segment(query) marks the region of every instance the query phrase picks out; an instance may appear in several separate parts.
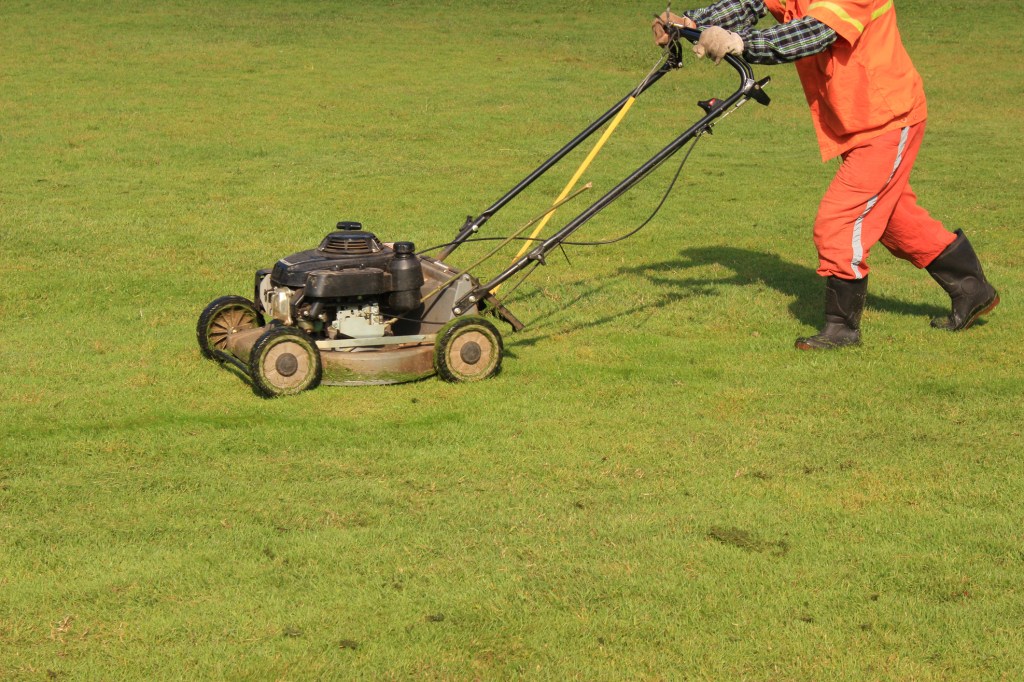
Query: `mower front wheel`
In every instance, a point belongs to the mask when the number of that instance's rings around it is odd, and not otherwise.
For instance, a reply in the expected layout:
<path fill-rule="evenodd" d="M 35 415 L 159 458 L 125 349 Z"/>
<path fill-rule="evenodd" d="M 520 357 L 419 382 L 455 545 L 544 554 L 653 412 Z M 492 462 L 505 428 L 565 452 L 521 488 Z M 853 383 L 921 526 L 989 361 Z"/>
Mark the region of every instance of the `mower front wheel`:
<path fill-rule="evenodd" d="M 217 357 L 218 352 L 224 352 L 227 346 L 228 337 L 235 332 L 262 326 L 264 322 L 262 315 L 251 301 L 241 296 L 231 295 L 215 299 L 202 311 L 197 324 L 197 341 L 203 356 L 212 359 L 223 359 Z"/>
<path fill-rule="evenodd" d="M 317 387 L 322 379 L 322 360 L 315 342 L 300 329 L 286 326 L 276 326 L 270 328 L 257 339 L 251 350 L 248 367 L 254 390 L 263 397 L 272 398 L 300 393 Z"/>
<path fill-rule="evenodd" d="M 489 321 L 477 316 L 468 316 L 454 319 L 441 329 L 437 336 L 434 359 L 434 368 L 440 378 L 449 382 L 467 382 L 483 380 L 495 375 L 500 371 L 503 351 L 503 345 L 500 333 Z"/>

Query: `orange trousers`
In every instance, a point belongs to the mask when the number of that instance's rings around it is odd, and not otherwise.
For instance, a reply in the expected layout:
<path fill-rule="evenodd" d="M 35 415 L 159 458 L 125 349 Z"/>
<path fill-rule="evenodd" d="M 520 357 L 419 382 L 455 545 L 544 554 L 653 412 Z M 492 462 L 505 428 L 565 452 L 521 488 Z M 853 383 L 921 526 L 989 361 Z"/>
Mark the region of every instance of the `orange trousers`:
<path fill-rule="evenodd" d="M 923 269 L 957 237 L 917 204 L 917 198 L 909 183 L 909 177 L 923 138 L 926 125 L 922 123 L 883 134 L 843 154 L 840 168 L 820 204 L 814 227 L 814 239 L 819 255 L 818 275 L 860 280 L 870 272 L 867 261 L 871 247 L 880 242 L 893 254 Z"/>

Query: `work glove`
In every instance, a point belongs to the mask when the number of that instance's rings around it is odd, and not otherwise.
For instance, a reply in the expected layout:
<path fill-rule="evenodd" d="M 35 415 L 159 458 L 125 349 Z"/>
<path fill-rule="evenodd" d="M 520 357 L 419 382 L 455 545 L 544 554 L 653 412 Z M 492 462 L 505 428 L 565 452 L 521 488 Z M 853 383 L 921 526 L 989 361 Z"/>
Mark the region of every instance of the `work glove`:
<path fill-rule="evenodd" d="M 676 15 L 670 12 L 666 11 L 661 16 L 654 19 L 652 23 L 652 27 L 655 43 L 660 47 L 664 47 L 670 42 L 671 38 L 666 28 L 666 25 L 688 28 L 696 28 L 695 22 L 687 17 Z"/>
<path fill-rule="evenodd" d="M 699 58 L 706 56 L 714 60 L 715 64 L 720 63 L 725 56 L 729 54 L 741 56 L 744 50 L 744 44 L 742 38 L 737 34 L 716 26 L 711 26 L 704 29 L 693 49 L 694 54 Z"/>

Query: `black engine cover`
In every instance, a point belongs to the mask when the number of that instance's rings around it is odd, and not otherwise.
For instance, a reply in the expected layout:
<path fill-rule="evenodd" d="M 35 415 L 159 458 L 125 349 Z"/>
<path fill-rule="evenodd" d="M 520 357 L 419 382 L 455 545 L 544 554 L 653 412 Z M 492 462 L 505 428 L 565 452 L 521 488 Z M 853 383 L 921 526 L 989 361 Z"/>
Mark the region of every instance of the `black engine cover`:
<path fill-rule="evenodd" d="M 343 230 L 330 233 L 316 249 L 299 252 L 278 261 L 273 268 L 271 281 L 274 285 L 301 288 L 305 287 L 310 273 L 320 270 L 322 275 L 331 272 L 372 269 L 382 275 L 394 257 L 394 251 L 381 243 L 373 233 L 354 230 Z M 387 288 L 374 291 L 361 291 L 355 294 L 330 294 L 330 296 L 379 294 L 388 292 Z M 384 287 L 387 283 L 379 280 L 378 287 Z"/>
<path fill-rule="evenodd" d="M 359 223 L 339 223 L 339 229 L 329 234 L 316 249 L 296 253 L 278 261 L 272 270 L 271 281 L 273 285 L 304 289 L 304 296 L 309 299 L 341 299 L 350 297 L 390 295 L 384 303 L 396 310 L 409 310 L 419 305 L 419 290 L 424 282 L 421 263 L 414 253 L 415 246 L 409 242 L 397 242 L 393 248 L 383 245 L 374 234 L 361 231 Z"/>

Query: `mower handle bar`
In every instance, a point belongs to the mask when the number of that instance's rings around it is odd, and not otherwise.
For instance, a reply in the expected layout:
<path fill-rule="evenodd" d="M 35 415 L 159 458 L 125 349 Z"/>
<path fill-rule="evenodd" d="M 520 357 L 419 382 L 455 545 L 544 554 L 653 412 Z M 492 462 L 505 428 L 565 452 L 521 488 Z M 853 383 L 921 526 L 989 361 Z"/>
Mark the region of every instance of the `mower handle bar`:
<path fill-rule="evenodd" d="M 682 49 L 678 39 L 683 38 L 695 44 L 701 34 L 701 30 L 669 26 L 671 39 L 667 48 L 668 54 L 662 66 L 647 78 L 637 87 L 594 121 L 574 138 L 539 166 L 493 204 L 475 218 L 469 215 L 455 239 L 446 246 L 436 258 L 443 261 L 456 249 L 478 231 L 480 227 L 496 213 L 619 113 L 629 100 L 637 97 L 652 86 L 670 71 L 682 67 Z M 750 66 L 742 59 L 728 54 L 724 60 L 740 73 L 742 83 L 753 82 L 754 76 Z"/>
<path fill-rule="evenodd" d="M 676 42 L 670 48 L 669 57 L 661 67 L 636 88 L 600 116 L 569 142 L 551 156 L 493 204 L 475 218 L 469 215 L 456 237 L 436 258 L 444 260 L 501 209 L 571 152 L 617 115 L 630 99 L 637 97 L 653 85 L 671 70 L 681 65 L 681 53 Z"/>
<path fill-rule="evenodd" d="M 712 124 L 735 107 L 751 99 L 767 106 L 770 100 L 763 88 L 771 78 L 755 81 L 753 72 L 749 64 L 741 58 L 733 55 L 726 55 L 724 60 L 740 74 L 740 84 L 737 90 L 727 98 L 709 107 L 704 116 L 607 193 L 554 234 L 487 283 L 479 286 L 455 303 L 452 311 L 458 316 L 488 296 L 491 291 L 536 261 L 544 264 L 545 256 L 606 207 L 645 178 L 695 137 L 709 130 Z M 470 236 L 492 215 L 615 114 L 629 98 L 638 94 L 654 83 L 670 69 L 676 67 L 667 62 L 649 81 L 618 103 L 518 185 L 477 219 L 467 221 L 455 242 L 445 250 L 445 256 Z M 676 31 L 670 48 L 675 56 L 679 55 L 677 36 L 694 43 L 699 39 L 700 30 L 683 28 Z"/>

